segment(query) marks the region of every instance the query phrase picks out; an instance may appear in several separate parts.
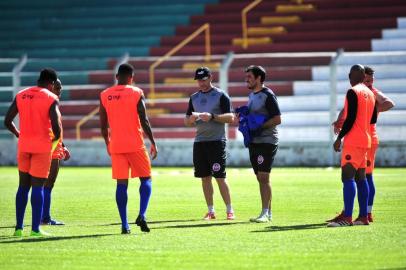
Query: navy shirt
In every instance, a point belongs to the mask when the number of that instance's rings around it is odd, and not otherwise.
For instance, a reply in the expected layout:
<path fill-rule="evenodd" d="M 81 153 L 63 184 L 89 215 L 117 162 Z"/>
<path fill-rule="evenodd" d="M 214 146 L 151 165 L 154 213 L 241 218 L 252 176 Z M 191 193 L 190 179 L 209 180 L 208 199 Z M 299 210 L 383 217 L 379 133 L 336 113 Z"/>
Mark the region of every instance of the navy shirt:
<path fill-rule="evenodd" d="M 265 115 L 267 120 L 273 118 L 274 116 L 281 115 L 279 107 L 276 96 L 270 88 L 264 87 L 261 91 L 257 92 L 253 92 L 249 95 L 248 108 L 250 114 L 261 114 Z M 279 139 L 278 138 L 278 131 L 276 127 L 273 127 L 264 129 L 259 136 L 254 137 L 252 143 L 265 143 L 278 144 Z"/>
<path fill-rule="evenodd" d="M 191 95 L 188 108 L 186 115 L 190 116 L 194 112 L 206 112 L 216 114 L 220 114 L 229 113 L 232 111 L 231 102 L 229 96 L 221 90 L 217 88 L 213 87 L 209 91 L 205 92 L 201 91 L 195 93 Z M 199 119 L 196 122 L 196 133 L 195 142 L 210 141 L 226 141 L 225 130 L 225 124 L 217 122 L 213 120 L 206 122 Z"/>

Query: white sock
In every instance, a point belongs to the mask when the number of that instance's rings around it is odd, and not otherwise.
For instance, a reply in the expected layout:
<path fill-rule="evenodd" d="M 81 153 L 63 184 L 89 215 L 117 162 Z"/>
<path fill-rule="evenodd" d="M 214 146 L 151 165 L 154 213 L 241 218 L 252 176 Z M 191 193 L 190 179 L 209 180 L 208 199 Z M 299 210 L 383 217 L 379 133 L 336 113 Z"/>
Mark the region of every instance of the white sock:
<path fill-rule="evenodd" d="M 269 208 L 268 210 L 268 215 L 271 219 L 272 217 L 272 212 Z"/>
<path fill-rule="evenodd" d="M 268 208 L 264 209 L 262 209 L 261 216 L 266 215 L 268 215 Z"/>
<path fill-rule="evenodd" d="M 372 205 L 368 205 L 367 207 L 367 211 L 368 213 L 372 213 Z"/>
<path fill-rule="evenodd" d="M 227 213 L 234 213 L 233 209 L 231 204 L 227 204 L 226 206 L 227 210 L 226 209 Z"/>
<path fill-rule="evenodd" d="M 208 212 L 210 213 L 214 213 L 215 212 L 214 207 L 214 205 L 208 205 Z"/>

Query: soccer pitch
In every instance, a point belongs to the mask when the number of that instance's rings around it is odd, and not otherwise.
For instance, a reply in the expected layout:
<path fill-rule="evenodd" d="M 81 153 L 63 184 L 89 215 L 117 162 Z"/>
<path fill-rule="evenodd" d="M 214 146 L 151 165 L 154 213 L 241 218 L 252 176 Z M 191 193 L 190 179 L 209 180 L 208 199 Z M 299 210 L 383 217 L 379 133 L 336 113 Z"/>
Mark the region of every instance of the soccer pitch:
<path fill-rule="evenodd" d="M 376 196 L 374 208 L 375 221 L 369 226 L 358 226 L 339 228 L 327 228 L 324 222 L 342 208 L 342 188 L 339 169 L 309 168 L 274 168 L 272 173 L 273 195 L 273 222 L 265 224 L 248 223 L 249 218 L 259 214 L 260 204 L 258 185 L 250 169 L 228 169 L 228 176 L 237 220 L 226 221 L 225 208 L 215 183 L 215 206 L 218 220 L 214 221 L 202 221 L 206 208 L 199 180 L 193 179 L 193 168 L 153 168 L 153 190 L 148 216 L 151 233 L 142 233 L 133 223 L 138 213 L 139 196 L 138 192 L 139 180 L 130 181 L 128 211 L 132 235 L 121 235 L 120 221 L 115 202 L 115 182 L 110 179 L 110 168 L 62 168 L 53 192 L 52 216 L 65 222 L 66 226 L 42 226 L 43 231 L 51 233 L 53 237 L 41 238 L 30 238 L 31 208 L 28 203 L 25 219 L 25 238 L 12 238 L 15 222 L 15 194 L 18 183 L 17 169 L 0 167 L 0 269 L 210 269 L 406 269 L 406 169 L 375 169 Z M 359 213 L 356 205 L 353 216 Z"/>

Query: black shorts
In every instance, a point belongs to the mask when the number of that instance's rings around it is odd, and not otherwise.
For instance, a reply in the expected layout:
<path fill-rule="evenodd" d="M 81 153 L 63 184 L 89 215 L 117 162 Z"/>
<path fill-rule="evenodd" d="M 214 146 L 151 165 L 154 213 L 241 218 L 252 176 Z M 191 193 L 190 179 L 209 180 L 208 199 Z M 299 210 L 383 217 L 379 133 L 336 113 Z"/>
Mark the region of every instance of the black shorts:
<path fill-rule="evenodd" d="M 206 142 L 195 142 L 193 146 L 193 155 L 194 173 L 195 177 L 204 178 L 202 177 L 212 176 L 216 178 L 226 178 L 226 150 L 225 152 L 226 145 L 226 141 L 208 141 Z"/>
<path fill-rule="evenodd" d="M 272 167 L 273 162 L 278 148 L 278 145 L 276 145 L 268 143 L 251 143 L 249 146 L 249 150 L 250 160 L 252 167 L 256 175 L 259 172 L 270 172 Z"/>

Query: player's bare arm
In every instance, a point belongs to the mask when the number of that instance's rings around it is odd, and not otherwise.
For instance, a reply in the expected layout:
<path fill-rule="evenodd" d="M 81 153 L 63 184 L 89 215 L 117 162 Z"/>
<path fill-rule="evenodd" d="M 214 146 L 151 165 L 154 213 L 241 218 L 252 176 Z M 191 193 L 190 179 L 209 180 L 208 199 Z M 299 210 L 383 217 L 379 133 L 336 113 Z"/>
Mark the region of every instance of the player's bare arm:
<path fill-rule="evenodd" d="M 154 160 L 157 156 L 158 151 L 155 143 L 150 123 L 146 113 L 146 108 L 144 98 L 145 100 L 144 96 L 141 96 L 140 100 L 137 105 L 137 110 L 139 115 L 140 121 L 142 127 L 144 132 L 145 132 L 151 143 L 151 147 L 150 151 L 152 160 L 153 158 Z"/>
<path fill-rule="evenodd" d="M 60 116 L 61 114 L 59 110 L 59 108 L 58 101 L 56 101 L 50 106 L 49 113 L 51 122 L 51 126 L 54 137 L 53 141 L 56 141 L 60 139 L 62 127 L 61 124 L 61 120 Z"/>
<path fill-rule="evenodd" d="M 394 101 L 392 100 L 381 92 L 382 91 L 377 91 L 375 98 L 376 96 L 377 106 L 378 112 L 384 112 L 389 110 L 392 109 L 395 105 Z"/>
<path fill-rule="evenodd" d="M 13 120 L 16 116 L 18 113 L 18 109 L 16 103 L 16 99 L 14 99 L 7 112 L 5 116 L 4 122 L 4 126 L 18 138 L 19 136 L 19 130 L 18 130 L 13 122 Z"/>
<path fill-rule="evenodd" d="M 100 121 L 101 133 L 102 135 L 104 140 L 107 147 L 107 151 L 109 152 L 108 148 L 110 140 L 109 136 L 108 127 L 108 123 L 107 114 L 105 109 L 100 99 L 99 114 Z"/>
<path fill-rule="evenodd" d="M 280 124 L 281 124 L 281 116 L 279 115 L 277 115 L 273 117 L 266 121 L 262 126 L 262 128 L 270 128 L 275 127 Z"/>
<path fill-rule="evenodd" d="M 222 114 L 208 114 L 210 115 L 209 122 L 210 120 L 215 121 L 221 123 L 233 123 L 235 115 L 232 113 L 226 113 Z"/>

